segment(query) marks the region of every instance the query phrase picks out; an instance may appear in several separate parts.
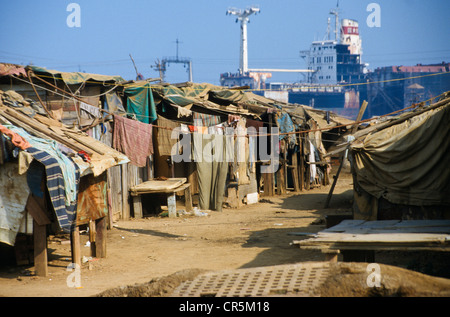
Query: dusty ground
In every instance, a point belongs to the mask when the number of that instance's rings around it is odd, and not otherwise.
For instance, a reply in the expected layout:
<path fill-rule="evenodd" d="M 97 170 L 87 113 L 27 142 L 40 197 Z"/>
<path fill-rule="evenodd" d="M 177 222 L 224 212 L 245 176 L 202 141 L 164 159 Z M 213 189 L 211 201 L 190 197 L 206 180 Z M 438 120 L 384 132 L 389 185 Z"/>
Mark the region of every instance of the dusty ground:
<path fill-rule="evenodd" d="M 49 277 L 36 277 L 32 266 L 0 266 L 0 296 L 27 297 L 34 296 L 56 297 L 119 296 L 168 296 L 183 280 L 192 279 L 201 272 L 286 264 L 310 261 L 323 261 L 324 257 L 320 252 L 303 250 L 289 244 L 300 237 L 291 234 L 301 232 L 316 232 L 325 228 L 324 215 L 345 215 L 350 213 L 352 194 L 351 178 L 345 174 L 339 178 L 329 209 L 323 208 L 330 186 L 315 189 L 297 194 L 278 196 L 238 209 L 225 209 L 221 212 L 209 212 L 207 216 L 183 215 L 177 218 L 147 217 L 143 219 L 117 222 L 108 233 L 106 258 L 96 259 L 83 263 L 81 270 L 81 288 L 67 287 L 67 279 L 71 273 L 65 269 L 70 263 L 70 245 L 49 237 Z M 327 280 L 322 296 L 416 295 L 431 296 L 450 296 L 450 280 L 433 277 L 395 267 L 387 269 L 394 278 L 375 294 L 362 287 L 359 281 L 363 273 L 360 264 L 345 264 L 334 267 L 333 279 Z M 82 247 L 82 255 L 90 257 L 90 248 Z M 82 245 L 88 241 L 88 234 L 82 234 Z M 414 285 L 421 286 L 419 291 Z"/>

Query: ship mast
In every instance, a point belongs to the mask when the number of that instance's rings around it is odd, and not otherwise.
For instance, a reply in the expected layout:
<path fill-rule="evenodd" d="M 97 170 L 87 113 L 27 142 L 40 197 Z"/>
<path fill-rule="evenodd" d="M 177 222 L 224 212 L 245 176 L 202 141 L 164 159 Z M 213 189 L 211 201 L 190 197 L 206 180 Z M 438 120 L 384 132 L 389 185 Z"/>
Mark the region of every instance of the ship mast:
<path fill-rule="evenodd" d="M 249 21 L 249 16 L 253 14 L 257 14 L 261 10 L 257 7 L 251 7 L 244 10 L 239 9 L 231 8 L 227 10 L 226 15 L 230 14 L 231 15 L 237 15 L 236 24 L 239 20 L 241 23 L 241 33 L 240 54 L 240 60 L 239 71 L 242 75 L 248 72 L 248 57 L 247 34 L 247 24 Z"/>
<path fill-rule="evenodd" d="M 335 40 L 338 41 L 338 37 L 339 23 L 339 0 L 337 2 L 337 4 L 336 9 L 334 9 L 330 10 L 330 14 L 335 16 L 335 31 L 334 29 L 335 36 Z"/>

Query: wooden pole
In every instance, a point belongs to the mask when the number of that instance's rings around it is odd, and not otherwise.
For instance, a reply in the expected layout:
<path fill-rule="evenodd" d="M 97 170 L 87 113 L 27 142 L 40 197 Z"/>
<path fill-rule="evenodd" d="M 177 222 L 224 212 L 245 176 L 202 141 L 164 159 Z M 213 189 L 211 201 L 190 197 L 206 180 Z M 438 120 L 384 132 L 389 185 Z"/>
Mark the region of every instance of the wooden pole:
<path fill-rule="evenodd" d="M 81 267 L 81 260 L 80 233 L 79 228 L 80 227 L 76 226 L 71 233 L 71 247 L 72 259 L 72 263 L 77 264 Z"/>
<path fill-rule="evenodd" d="M 301 136 L 301 134 L 299 134 L 299 165 L 300 165 L 298 170 L 299 174 L 300 191 L 303 191 L 304 185 L 304 165 L 303 146 L 303 140 Z"/>
<path fill-rule="evenodd" d="M 47 238 L 46 225 L 39 225 L 36 220 L 33 219 L 33 226 L 34 248 L 34 258 L 35 272 L 36 276 L 41 276 L 45 277 L 48 275 L 47 256 Z"/>
<path fill-rule="evenodd" d="M 95 240 L 96 238 L 96 257 L 101 258 L 105 258 L 106 256 L 107 228 L 107 222 L 106 217 L 101 217 L 103 218 L 98 219 L 95 221 L 96 233 Z"/>
<path fill-rule="evenodd" d="M 359 110 L 356 121 L 357 122 L 361 121 L 362 118 L 368 104 L 367 101 L 364 100 L 362 105 L 360 109 Z M 355 124 L 352 128 L 352 134 L 354 134 L 358 129 L 358 124 Z"/>
<path fill-rule="evenodd" d="M 91 252 L 91 256 L 96 256 L 96 230 L 95 221 L 90 220 L 89 223 L 89 239 Z"/>
<path fill-rule="evenodd" d="M 291 170 L 291 174 L 293 181 L 294 192 L 298 192 L 300 191 L 299 176 L 298 166 L 297 153 L 293 153 L 291 156 L 291 161 L 292 165 Z"/>
<path fill-rule="evenodd" d="M 129 195 L 128 180 L 128 163 L 126 164 L 122 164 L 121 166 L 122 178 L 121 177 L 122 183 L 122 219 L 127 220 L 129 220 L 130 216 L 130 207 L 128 199 Z"/>
<path fill-rule="evenodd" d="M 176 197 L 175 193 L 169 193 L 167 197 L 168 215 L 168 217 L 173 218 L 177 216 L 176 207 Z"/>
<path fill-rule="evenodd" d="M 325 204 L 324 208 L 328 208 L 329 204 L 330 201 L 334 190 L 334 188 L 337 182 L 337 180 L 341 171 L 343 164 L 345 158 L 344 155 L 341 157 L 341 161 L 337 172 L 335 176 L 334 177 L 333 183 L 331 187 Z"/>

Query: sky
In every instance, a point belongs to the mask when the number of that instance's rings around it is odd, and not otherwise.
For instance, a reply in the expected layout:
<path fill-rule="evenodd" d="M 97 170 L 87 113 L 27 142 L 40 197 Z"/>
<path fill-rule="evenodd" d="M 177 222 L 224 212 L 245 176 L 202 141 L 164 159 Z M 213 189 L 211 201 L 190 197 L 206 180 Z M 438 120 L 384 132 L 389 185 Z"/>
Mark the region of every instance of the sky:
<path fill-rule="evenodd" d="M 330 9 L 336 8 L 337 0 L 182 0 L 46 0 L 36 1 L 14 0 L 0 0 L 0 62 L 33 65 L 66 72 L 80 71 L 90 73 L 121 76 L 127 80 L 135 80 L 136 74 L 130 54 L 139 72 L 146 78 L 158 78 L 159 74 L 154 67 L 159 59 L 176 55 L 178 39 L 178 56 L 192 59 L 193 82 L 220 84 L 220 73 L 237 72 L 239 66 L 240 24 L 235 22 L 235 16 L 225 15 L 229 7 L 241 9 L 257 5 L 261 13 L 251 16 L 248 26 L 248 55 L 250 68 L 268 68 L 301 69 L 306 68 L 305 61 L 299 56 L 299 51 L 308 49 L 313 40 L 323 39 L 326 33 L 328 17 L 333 18 L 329 13 Z M 450 0 L 339 0 L 340 18 L 350 18 L 359 22 L 363 51 L 362 61 L 369 64 L 369 69 L 394 65 L 411 65 L 450 62 L 450 18 Z M 188 81 L 188 72 L 184 65 L 171 63 L 167 68 L 165 80 L 171 83 Z M 273 73 L 270 82 L 296 82 L 304 80 L 303 74 L 294 73 Z M 366 9 L 371 2 L 380 5 L 379 26 L 369 27 L 367 17 L 374 12 Z M 66 21 L 74 11 L 66 9 L 71 2 L 79 5 L 79 27 L 70 27 Z"/>

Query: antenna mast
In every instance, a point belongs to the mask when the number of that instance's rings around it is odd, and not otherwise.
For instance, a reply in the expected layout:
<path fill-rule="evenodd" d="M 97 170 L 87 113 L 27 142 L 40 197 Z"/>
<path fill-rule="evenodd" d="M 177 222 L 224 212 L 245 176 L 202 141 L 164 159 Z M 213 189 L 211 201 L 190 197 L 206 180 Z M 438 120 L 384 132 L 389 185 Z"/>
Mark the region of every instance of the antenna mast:
<path fill-rule="evenodd" d="M 237 15 L 236 24 L 239 20 L 241 23 L 241 32 L 240 55 L 240 59 L 239 72 L 242 74 L 248 72 L 248 50 L 247 41 L 247 23 L 249 23 L 249 15 L 260 13 L 260 8 L 252 6 L 244 10 L 240 9 L 231 8 L 227 10 L 226 15 Z"/>

